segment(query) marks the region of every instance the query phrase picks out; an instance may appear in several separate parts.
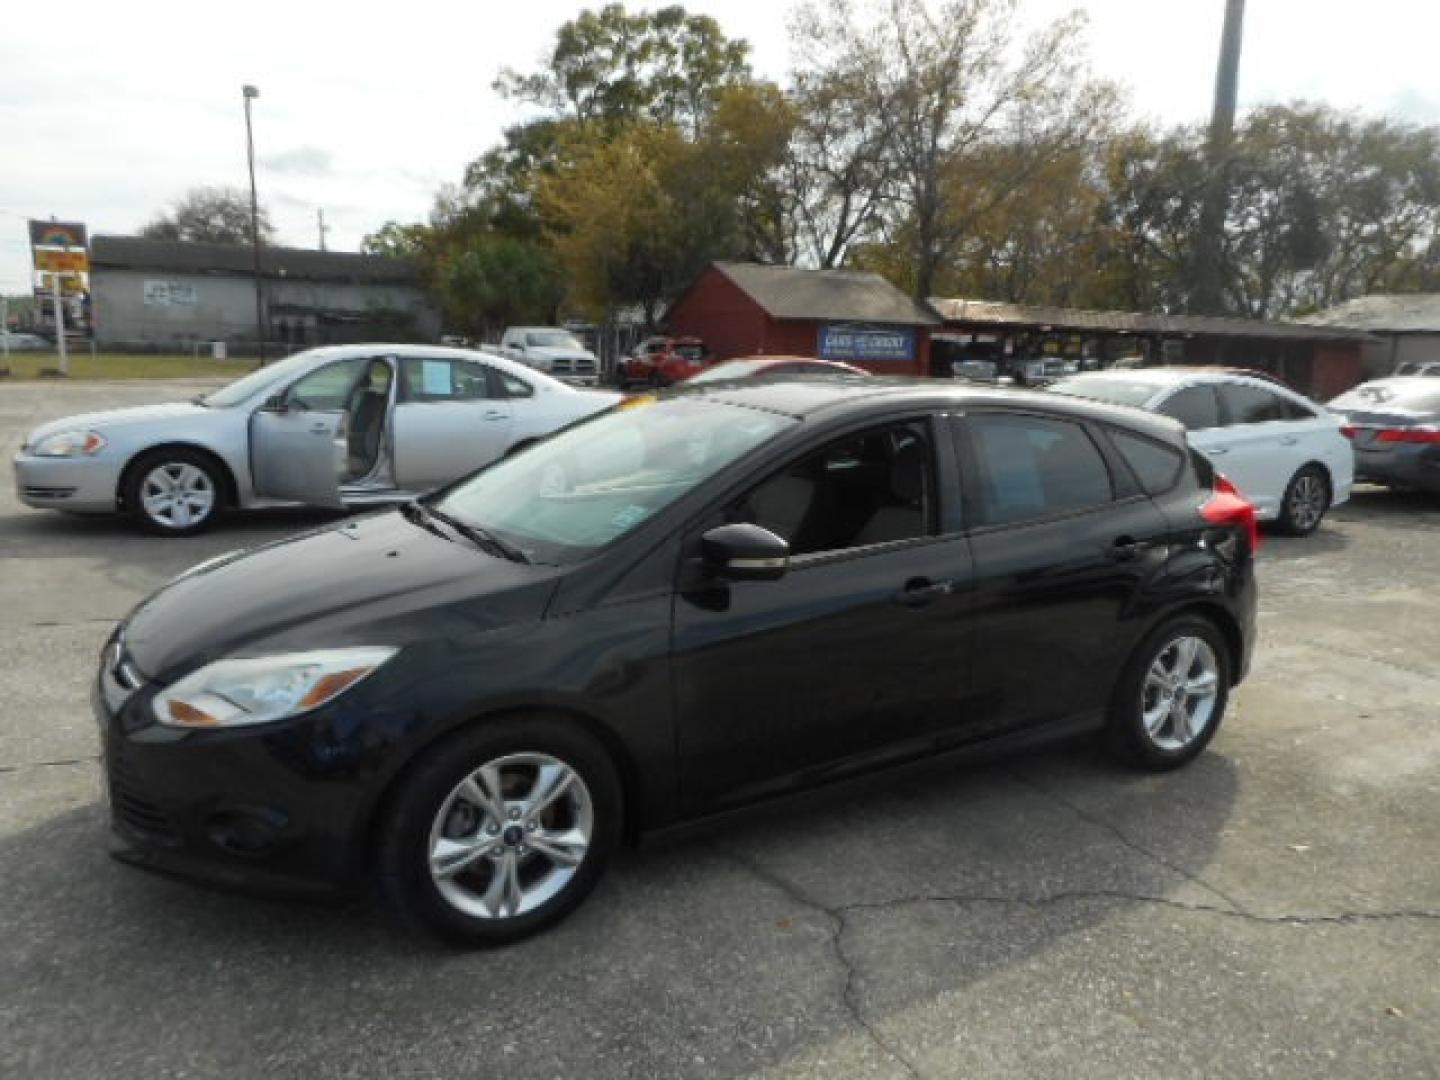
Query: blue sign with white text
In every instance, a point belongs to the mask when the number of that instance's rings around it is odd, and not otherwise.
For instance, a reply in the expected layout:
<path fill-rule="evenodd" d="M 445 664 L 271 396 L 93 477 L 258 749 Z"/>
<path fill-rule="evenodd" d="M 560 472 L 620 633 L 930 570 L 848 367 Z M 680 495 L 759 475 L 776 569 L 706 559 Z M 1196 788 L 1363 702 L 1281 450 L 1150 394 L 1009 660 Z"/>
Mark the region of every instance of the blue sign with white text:
<path fill-rule="evenodd" d="M 821 359 L 837 361 L 908 362 L 915 359 L 916 334 L 913 327 L 857 323 L 833 323 L 822 325 L 819 332 L 818 354 Z"/>

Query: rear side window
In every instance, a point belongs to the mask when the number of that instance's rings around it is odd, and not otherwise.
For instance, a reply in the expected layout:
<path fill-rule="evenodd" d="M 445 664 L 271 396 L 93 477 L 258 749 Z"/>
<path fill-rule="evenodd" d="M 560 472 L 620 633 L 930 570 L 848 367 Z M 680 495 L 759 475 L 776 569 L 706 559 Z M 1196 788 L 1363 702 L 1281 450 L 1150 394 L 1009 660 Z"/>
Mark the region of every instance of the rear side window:
<path fill-rule="evenodd" d="M 1288 402 L 1279 395 L 1259 387 L 1235 383 L 1224 383 L 1219 390 L 1227 416 L 1228 423 L 1232 425 L 1244 425 L 1288 419 L 1287 411 Z"/>
<path fill-rule="evenodd" d="M 1113 501 L 1112 479 L 1101 453 L 1082 426 L 1068 421 L 1023 415 L 977 414 L 967 420 L 981 494 L 977 525 L 1011 524 L 1087 510 Z"/>
<path fill-rule="evenodd" d="M 1109 433 L 1111 441 L 1134 473 L 1146 494 L 1155 495 L 1167 491 L 1176 483 L 1185 460 L 1185 455 L 1178 449 L 1156 440 L 1117 428 L 1110 428 Z"/>
<path fill-rule="evenodd" d="M 1188 431 L 1203 430 L 1220 426 L 1219 404 L 1213 386 L 1203 385 L 1183 388 L 1164 400 L 1156 411 L 1181 422 Z"/>

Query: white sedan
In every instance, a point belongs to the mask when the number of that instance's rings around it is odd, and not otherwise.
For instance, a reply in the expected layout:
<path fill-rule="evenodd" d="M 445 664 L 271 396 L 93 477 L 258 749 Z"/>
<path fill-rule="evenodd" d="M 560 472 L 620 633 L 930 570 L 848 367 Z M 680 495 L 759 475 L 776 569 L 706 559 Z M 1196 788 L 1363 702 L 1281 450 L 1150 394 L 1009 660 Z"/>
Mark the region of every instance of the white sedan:
<path fill-rule="evenodd" d="M 207 528 L 225 508 L 299 503 L 340 508 L 399 502 L 447 483 L 619 401 L 617 393 L 576 389 L 518 363 L 486 353 L 435 346 L 379 344 L 316 348 L 261 368 L 218 391 L 184 402 L 70 416 L 32 431 L 13 462 L 19 498 L 32 507 L 84 512 L 127 512 L 145 529 L 168 535 L 186 535 Z"/>
<path fill-rule="evenodd" d="M 1208 457 L 1216 469 L 1228 477 L 1255 506 L 1259 519 L 1274 521 L 1291 535 L 1309 535 L 1319 526 L 1327 510 L 1349 499 L 1354 473 L 1354 449 L 1341 432 L 1341 419 L 1273 380 L 1224 369 L 1171 367 L 1095 372 L 1060 379 L 1047 390 L 1145 409 L 1177 419 L 1187 430 L 1190 444 Z"/>

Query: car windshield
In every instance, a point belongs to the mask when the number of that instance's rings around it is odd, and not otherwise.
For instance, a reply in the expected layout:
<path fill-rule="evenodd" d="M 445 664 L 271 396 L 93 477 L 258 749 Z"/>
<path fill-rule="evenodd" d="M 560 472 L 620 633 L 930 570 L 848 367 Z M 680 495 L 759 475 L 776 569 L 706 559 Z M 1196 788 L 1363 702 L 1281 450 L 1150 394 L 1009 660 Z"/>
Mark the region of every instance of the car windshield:
<path fill-rule="evenodd" d="M 1142 407 L 1155 396 L 1161 388 L 1152 382 L 1110 377 L 1076 377 L 1058 380 L 1047 387 L 1048 391 L 1114 404 Z"/>
<path fill-rule="evenodd" d="M 583 351 L 584 346 L 575 336 L 565 331 L 554 330 L 552 331 L 528 332 L 526 336 L 526 345 L 534 347 L 561 348 L 579 350 Z"/>
<path fill-rule="evenodd" d="M 719 381 L 747 377 L 767 365 L 765 361 L 750 361 L 734 360 L 718 364 L 692 377 L 688 382 L 692 384 Z"/>
<path fill-rule="evenodd" d="M 307 370 L 315 361 L 314 351 L 305 351 L 260 368 L 217 391 L 197 400 L 206 407 L 223 408 L 233 407 L 251 398 L 267 388 L 276 387 Z"/>
<path fill-rule="evenodd" d="M 691 397 L 659 401 L 649 396 L 632 399 L 481 471 L 447 492 L 436 505 L 441 512 L 497 535 L 536 562 L 556 565 L 577 561 L 620 538 L 795 421 L 782 415 Z"/>
<path fill-rule="evenodd" d="M 1397 379 L 1362 384 L 1328 402 L 1328 408 L 1343 410 L 1364 410 L 1384 406 L 1390 409 L 1421 413 L 1440 411 L 1440 386 L 1417 379 Z"/>

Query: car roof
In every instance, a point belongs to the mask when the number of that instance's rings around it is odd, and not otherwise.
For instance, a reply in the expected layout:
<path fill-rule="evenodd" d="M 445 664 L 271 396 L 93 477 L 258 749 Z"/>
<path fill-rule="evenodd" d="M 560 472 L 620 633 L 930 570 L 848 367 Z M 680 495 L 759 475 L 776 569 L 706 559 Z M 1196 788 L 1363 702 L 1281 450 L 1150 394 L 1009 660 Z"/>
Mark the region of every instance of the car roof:
<path fill-rule="evenodd" d="M 1277 376 L 1260 370 L 1234 367 L 1201 365 L 1174 365 L 1168 366 L 1116 369 L 1077 373 L 1070 378 L 1099 381 L 1108 380 L 1131 383 L 1144 383 L 1153 385 L 1157 390 L 1186 383 L 1212 383 L 1250 380 L 1293 393 L 1298 393 Z"/>
<path fill-rule="evenodd" d="M 566 386 L 542 372 L 496 353 L 483 350 L 439 345 L 376 342 L 370 343 L 321 346 L 304 351 L 317 362 L 360 356 L 392 356 L 401 358 L 456 359 L 479 360 L 510 373 L 532 381 L 541 380 L 547 385 Z"/>
<path fill-rule="evenodd" d="M 739 380 L 689 386 L 683 383 L 668 393 L 672 396 L 706 396 L 722 403 L 774 412 L 800 419 L 862 414 L 881 404 L 889 409 L 962 410 L 969 408 L 999 408 L 1050 413 L 1076 419 L 1094 420 L 1141 430 L 1172 441 L 1183 436 L 1183 427 L 1172 419 L 1130 408 L 1023 388 L 997 388 L 957 381 L 869 375 L 807 379 L 803 376 L 781 381 Z"/>

